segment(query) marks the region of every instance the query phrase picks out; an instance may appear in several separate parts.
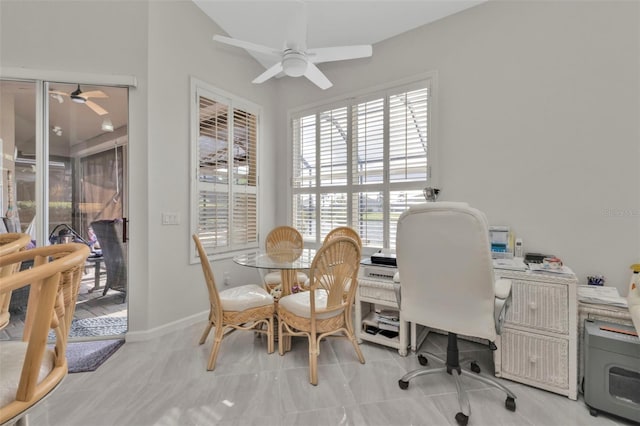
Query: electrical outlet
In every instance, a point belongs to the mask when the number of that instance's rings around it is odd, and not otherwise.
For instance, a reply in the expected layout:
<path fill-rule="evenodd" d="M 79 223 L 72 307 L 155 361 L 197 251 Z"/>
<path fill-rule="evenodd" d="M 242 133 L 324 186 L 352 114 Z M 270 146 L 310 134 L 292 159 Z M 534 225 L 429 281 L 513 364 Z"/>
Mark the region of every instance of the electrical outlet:
<path fill-rule="evenodd" d="M 179 225 L 180 223 L 180 217 L 179 213 L 175 212 L 163 212 L 162 215 L 162 225 Z"/>
<path fill-rule="evenodd" d="M 230 284 L 230 278 L 231 280 L 230 273 L 228 272 L 224 272 L 223 275 L 223 282 L 224 286 L 228 287 Z"/>

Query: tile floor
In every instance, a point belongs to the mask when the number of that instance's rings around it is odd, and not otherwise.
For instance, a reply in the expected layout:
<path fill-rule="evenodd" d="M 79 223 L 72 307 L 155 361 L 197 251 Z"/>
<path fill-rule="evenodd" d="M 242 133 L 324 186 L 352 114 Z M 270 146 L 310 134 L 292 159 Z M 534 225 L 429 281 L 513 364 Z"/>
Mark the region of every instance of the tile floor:
<path fill-rule="evenodd" d="M 456 424 L 454 418 L 458 406 L 454 383 L 444 375 L 424 376 L 411 382 L 408 390 L 399 389 L 397 381 L 405 372 L 420 367 L 415 354 L 401 358 L 396 351 L 369 342 L 361 345 L 367 364 L 361 365 L 347 339 L 332 339 L 323 343 L 319 360 L 319 385 L 309 385 L 306 339 L 294 339 L 292 350 L 283 356 L 266 354 L 266 341 L 250 332 L 234 332 L 223 341 L 215 372 L 207 372 L 205 367 L 211 345 L 211 338 L 201 347 L 197 343 L 205 324 L 198 324 L 147 342 L 128 342 L 95 372 L 71 374 L 54 393 L 30 414 L 31 425 L 99 426 L 104 425 L 439 425 Z M 471 425 L 626 425 L 631 423 L 619 418 L 602 414 L 593 418 L 582 400 L 572 401 L 562 396 L 505 380 L 504 384 L 518 395 L 516 413 L 504 409 L 505 395 L 478 382 L 470 382 Z M 475 356 L 485 372 L 493 372 L 490 352 L 474 342 L 460 341 L 460 349 L 466 357 Z M 446 336 L 431 334 L 421 349 L 443 355 L 446 347 Z"/>

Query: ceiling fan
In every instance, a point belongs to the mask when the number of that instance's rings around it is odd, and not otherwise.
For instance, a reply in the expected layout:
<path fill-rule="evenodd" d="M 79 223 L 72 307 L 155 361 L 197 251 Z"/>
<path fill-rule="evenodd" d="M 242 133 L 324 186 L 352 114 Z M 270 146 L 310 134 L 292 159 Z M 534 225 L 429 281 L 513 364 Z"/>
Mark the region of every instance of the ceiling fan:
<path fill-rule="evenodd" d="M 280 60 L 252 81 L 255 83 L 261 83 L 281 73 L 291 77 L 304 76 L 323 90 L 327 89 L 333 85 L 316 65 L 319 63 L 368 57 L 372 55 L 372 45 L 358 45 L 318 48 L 306 49 L 306 6 L 304 2 L 297 17 L 289 24 L 287 40 L 283 49 L 278 49 L 220 35 L 214 35 L 213 40 L 233 46 L 243 48 L 247 50 L 268 55 Z"/>
<path fill-rule="evenodd" d="M 60 103 L 64 102 L 62 96 L 68 96 L 72 101 L 80 104 L 84 104 L 87 106 L 100 116 L 108 114 L 106 110 L 88 98 L 107 98 L 108 96 L 104 92 L 97 90 L 86 92 L 82 92 L 78 83 L 77 89 L 69 94 L 60 91 L 52 90 L 49 92 L 52 98 L 57 100 Z"/>

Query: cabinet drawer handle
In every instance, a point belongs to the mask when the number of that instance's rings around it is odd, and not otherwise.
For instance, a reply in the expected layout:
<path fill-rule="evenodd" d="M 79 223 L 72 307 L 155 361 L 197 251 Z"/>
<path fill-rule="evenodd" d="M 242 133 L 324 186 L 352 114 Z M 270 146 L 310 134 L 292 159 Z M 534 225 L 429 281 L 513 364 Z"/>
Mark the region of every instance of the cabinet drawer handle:
<path fill-rule="evenodd" d="M 534 302 L 530 302 L 529 304 L 529 308 L 532 310 L 536 310 L 537 308 L 537 304 Z"/>

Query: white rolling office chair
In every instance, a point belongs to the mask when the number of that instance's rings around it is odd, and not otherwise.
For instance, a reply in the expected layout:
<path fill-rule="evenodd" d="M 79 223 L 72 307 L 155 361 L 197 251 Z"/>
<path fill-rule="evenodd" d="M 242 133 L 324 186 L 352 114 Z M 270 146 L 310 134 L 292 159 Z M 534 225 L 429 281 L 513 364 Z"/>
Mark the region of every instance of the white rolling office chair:
<path fill-rule="evenodd" d="M 421 366 L 428 363 L 426 355 L 445 364 L 442 368 L 422 368 L 408 373 L 399 380 L 400 389 L 408 389 L 409 381 L 419 376 L 442 372 L 450 374 L 455 381 L 461 411 L 454 416 L 459 425 L 466 425 L 470 415 L 469 402 L 461 381 L 461 375 L 501 389 L 507 394 L 505 405 L 508 410 L 516 411 L 515 395 L 491 376 L 481 373 L 477 363 L 471 362 L 471 371 L 461 369 L 457 343 L 457 334 L 489 340 L 491 349 L 496 350 L 495 341 L 510 300 L 511 284 L 510 280 L 494 280 L 487 221 L 483 213 L 463 203 L 441 202 L 431 202 L 411 207 L 400 216 L 397 229 L 397 260 L 401 283 L 401 321 L 407 321 L 448 332 L 447 360 L 442 359 L 429 353 L 418 355 Z"/>

